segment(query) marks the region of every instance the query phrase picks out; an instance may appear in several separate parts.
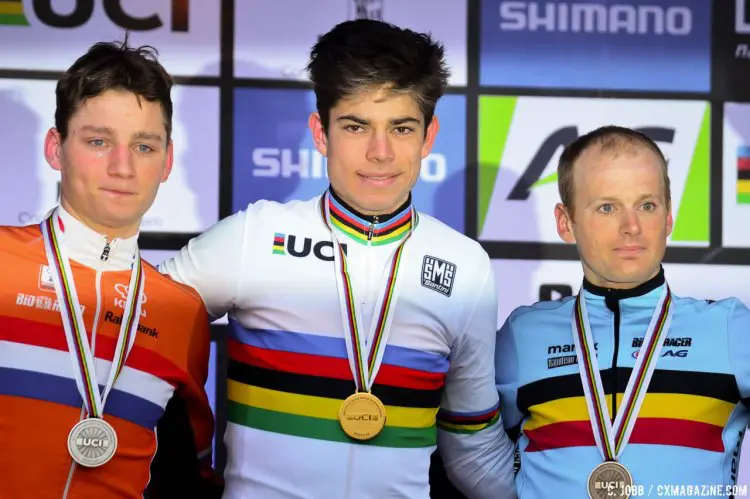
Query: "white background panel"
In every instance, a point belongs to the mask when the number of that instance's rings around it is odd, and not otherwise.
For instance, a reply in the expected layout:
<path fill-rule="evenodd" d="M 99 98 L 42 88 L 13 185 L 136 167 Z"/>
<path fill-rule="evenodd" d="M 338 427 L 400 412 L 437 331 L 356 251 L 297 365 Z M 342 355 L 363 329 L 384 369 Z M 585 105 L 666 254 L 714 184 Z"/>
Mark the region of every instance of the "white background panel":
<path fill-rule="evenodd" d="M 219 220 L 219 88 L 188 86 L 176 86 L 172 93 L 174 112 L 173 118 L 174 166 L 170 178 L 162 184 L 154 204 L 143 218 L 142 232 L 200 232 Z M 0 185 L 0 224 L 19 225 L 36 222 L 57 203 L 57 192 L 60 175 L 49 166 L 44 157 L 43 148 L 45 134 L 54 124 L 55 102 L 55 82 L 8 79 L 0 79 L 0 108 L 3 114 L 0 124 L 0 147 L 6 152 L 0 165 L 3 181 Z"/>
<path fill-rule="evenodd" d="M 722 245 L 726 247 L 750 247 L 750 204 L 737 204 L 737 197 L 737 151 L 740 146 L 750 147 L 750 104 L 726 103 L 724 109 L 723 156 L 723 228 Z"/>
<path fill-rule="evenodd" d="M 466 85 L 467 59 L 466 35 L 467 15 L 466 0 L 381 0 L 365 2 L 350 0 L 327 0 L 320 2 L 301 0 L 235 0 L 235 75 L 239 77 L 304 80 L 307 76 L 304 70 L 311 48 L 320 36 L 341 22 L 355 18 L 355 3 L 368 3 L 373 10 L 382 12 L 382 20 L 420 32 L 430 32 L 434 38 L 444 44 L 446 61 L 452 72 L 449 83 L 454 86 Z"/>
<path fill-rule="evenodd" d="M 673 209 L 673 215 L 677 215 L 706 106 L 704 102 L 652 100 L 530 97 L 518 97 L 483 228 L 480 240 L 561 243 L 555 228 L 554 207 L 559 200 L 558 185 L 554 182 L 534 187 L 527 200 L 508 200 L 509 195 L 537 153 L 548 138 L 563 128 L 576 127 L 578 137 L 603 125 L 615 124 L 628 127 L 667 127 L 675 130 L 673 143 L 658 143 L 669 162 Z M 560 146 L 550 160 L 540 180 L 556 172 L 558 159 L 564 147 Z M 706 246 L 708 242 L 688 242 L 692 246 Z M 679 245 L 674 241 L 670 240 L 670 245 Z M 524 223 L 508 223 L 520 220 Z"/>
<path fill-rule="evenodd" d="M 130 31 L 129 42 L 130 46 L 151 45 L 158 49 L 161 62 L 171 74 L 182 76 L 218 76 L 220 49 L 220 1 L 213 0 L 91 0 L 94 7 L 90 19 L 79 27 L 69 28 L 51 27 L 41 22 L 33 7 L 33 0 L 22 0 L 23 10 L 29 26 L 16 26 L 0 25 L 0 46 L 7 48 L 0 51 L 0 68 L 7 69 L 42 70 L 65 70 L 93 44 L 102 41 L 123 41 L 126 29 L 113 23 L 106 13 L 104 4 L 120 3 L 123 11 L 132 17 L 143 18 L 156 14 L 162 23 L 161 27 L 147 31 Z M 181 3 L 188 5 L 188 20 L 187 31 L 172 31 L 172 6 Z M 74 13 L 80 0 L 51 0 L 52 11 L 62 16 Z M 46 0 L 39 3 L 51 2 Z"/>

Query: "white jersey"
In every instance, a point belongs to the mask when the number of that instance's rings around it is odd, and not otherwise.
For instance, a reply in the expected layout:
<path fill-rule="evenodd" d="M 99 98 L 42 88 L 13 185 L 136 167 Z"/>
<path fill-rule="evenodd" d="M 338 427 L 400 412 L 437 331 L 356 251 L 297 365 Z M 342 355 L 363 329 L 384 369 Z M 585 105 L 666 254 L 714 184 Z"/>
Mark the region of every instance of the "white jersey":
<path fill-rule="evenodd" d="M 370 224 L 334 198 L 320 196 L 310 200 L 285 203 L 260 201 L 225 219 L 189 243 L 175 258 L 163 263 L 161 270 L 200 292 L 210 313 L 216 317 L 229 313 L 228 421 L 224 438 L 228 453 L 225 498 L 304 499 L 429 498 L 429 459 L 438 444 L 451 480 L 469 497 L 494 499 L 514 497 L 511 444 L 499 423 L 499 399 L 494 383 L 494 350 L 497 321 L 496 289 L 488 255 L 480 245 L 431 217 L 419 214 L 410 238 L 405 243 L 397 276 L 399 289 L 383 357 L 372 391 L 386 407 L 386 426 L 375 438 L 363 442 L 349 438 L 340 426 L 337 416 L 343 400 L 356 391 L 348 356 L 333 254 L 332 234 L 325 220 L 324 201 L 330 198 L 333 226 L 346 253 L 352 292 L 366 332 L 378 311 L 374 307 L 383 289 L 389 258 L 408 233 L 411 204 L 386 222 Z"/>

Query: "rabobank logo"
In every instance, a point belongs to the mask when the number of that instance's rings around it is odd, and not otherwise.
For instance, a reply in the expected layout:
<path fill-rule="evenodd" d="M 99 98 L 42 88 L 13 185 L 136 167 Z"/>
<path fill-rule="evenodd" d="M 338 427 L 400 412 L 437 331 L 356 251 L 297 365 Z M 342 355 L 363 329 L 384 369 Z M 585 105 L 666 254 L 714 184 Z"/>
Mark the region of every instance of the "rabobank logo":
<path fill-rule="evenodd" d="M 260 147 L 252 150 L 252 175 L 256 177 L 277 178 L 277 177 L 288 178 L 295 176 L 306 179 L 322 179 L 327 178 L 327 161 L 316 149 L 300 149 L 295 151 L 291 149 L 282 149 L 274 147 Z M 422 161 L 420 173 L 420 180 L 427 182 L 441 182 L 447 178 L 447 161 L 443 154 L 431 153 Z"/>
<path fill-rule="evenodd" d="M 615 2 L 604 0 L 560 1 L 481 0 L 480 83 L 484 85 L 518 87 L 660 91 L 706 91 L 710 90 L 711 2 L 682 0 L 626 0 Z"/>
<path fill-rule="evenodd" d="M 281 202 L 310 199 L 324 192 L 328 186 L 327 159 L 318 152 L 313 143 L 307 122 L 310 112 L 316 111 L 314 94 L 308 90 L 286 89 L 261 89 L 241 88 L 235 93 L 235 124 L 233 182 L 233 211 L 242 210 L 250 203 L 263 199 Z M 422 213 L 433 216 L 459 231 L 463 232 L 465 213 L 465 96 L 450 94 L 439 100 L 435 113 L 440 119 L 440 128 L 432 150 L 421 162 L 420 176 L 412 192 L 415 206 Z"/>
<path fill-rule="evenodd" d="M 637 5 L 597 3 L 589 3 L 502 1 L 499 8 L 500 29 L 507 31 L 533 31 L 614 34 L 624 33 L 632 35 L 660 35 L 687 36 L 692 32 L 693 16 L 691 8 L 687 6 L 678 6 L 664 7 L 657 5 Z"/>

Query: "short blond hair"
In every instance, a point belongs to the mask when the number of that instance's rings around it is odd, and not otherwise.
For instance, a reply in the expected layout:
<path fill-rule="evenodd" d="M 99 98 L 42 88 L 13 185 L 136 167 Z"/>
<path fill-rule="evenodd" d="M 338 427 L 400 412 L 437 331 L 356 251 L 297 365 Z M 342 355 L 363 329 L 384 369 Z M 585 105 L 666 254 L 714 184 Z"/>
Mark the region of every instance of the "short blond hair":
<path fill-rule="evenodd" d="M 584 152 L 593 147 L 598 145 L 601 152 L 610 152 L 616 154 L 629 147 L 644 147 L 657 155 L 662 170 L 667 206 L 671 205 L 670 180 L 668 174 L 668 167 L 667 160 L 658 146 L 652 139 L 642 132 L 628 128 L 610 125 L 598 128 L 580 137 L 566 147 L 561 154 L 557 167 L 558 179 L 558 189 L 562 204 L 568 209 L 569 217 L 573 218 L 573 206 L 574 192 L 573 171 L 575 164 Z"/>

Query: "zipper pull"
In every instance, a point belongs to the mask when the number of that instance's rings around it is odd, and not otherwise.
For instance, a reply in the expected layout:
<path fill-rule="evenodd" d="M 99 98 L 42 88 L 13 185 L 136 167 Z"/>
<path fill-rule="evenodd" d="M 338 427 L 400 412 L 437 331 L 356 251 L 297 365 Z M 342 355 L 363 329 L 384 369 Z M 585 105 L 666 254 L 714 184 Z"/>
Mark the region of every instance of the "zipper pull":
<path fill-rule="evenodd" d="M 110 251 L 110 245 L 109 241 L 105 239 L 106 242 L 101 255 L 100 258 L 101 261 L 107 261 Z"/>
<path fill-rule="evenodd" d="M 374 216 L 373 222 L 370 224 L 368 234 L 368 241 L 371 241 L 374 234 L 374 230 L 375 226 L 378 222 L 378 217 Z"/>

